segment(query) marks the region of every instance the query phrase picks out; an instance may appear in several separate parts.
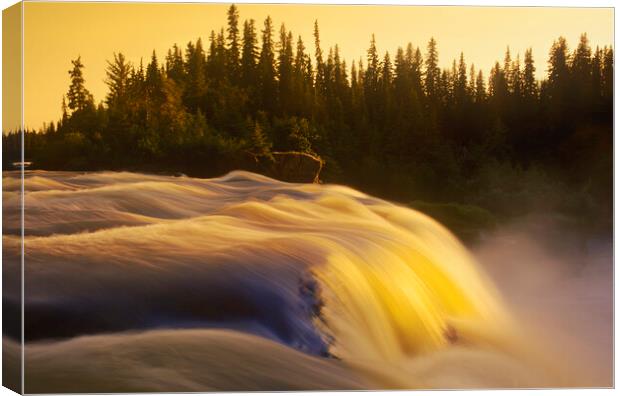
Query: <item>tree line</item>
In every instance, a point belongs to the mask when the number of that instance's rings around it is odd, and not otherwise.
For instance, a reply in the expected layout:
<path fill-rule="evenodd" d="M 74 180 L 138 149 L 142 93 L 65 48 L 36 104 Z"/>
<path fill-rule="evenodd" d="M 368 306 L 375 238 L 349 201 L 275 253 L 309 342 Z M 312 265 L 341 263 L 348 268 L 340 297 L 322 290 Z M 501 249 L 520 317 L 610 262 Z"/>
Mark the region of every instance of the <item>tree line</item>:
<path fill-rule="evenodd" d="M 62 119 L 24 134 L 26 157 L 37 168 L 76 170 L 131 170 L 180 172 L 197 176 L 214 176 L 239 168 L 275 175 L 285 167 L 289 178 L 305 179 L 303 159 L 280 158 L 273 153 L 307 153 L 325 163 L 321 176 L 322 181 L 344 183 L 383 197 L 404 202 L 415 200 L 468 203 L 507 213 L 516 210 L 510 202 L 532 205 L 560 205 L 576 211 L 591 207 L 611 209 L 613 114 L 613 48 L 591 48 L 585 33 L 571 52 L 563 36 L 554 41 L 545 64 L 535 65 L 531 48 L 516 56 L 509 48 L 487 73 L 467 62 L 463 53 L 447 69 L 439 66 L 438 44 L 432 37 L 422 49 L 410 43 L 392 53 L 379 54 L 373 33 L 365 58 L 348 63 L 341 57 L 339 47 L 322 48 L 318 21 L 314 26 L 314 42 L 309 45 L 282 24 L 278 30 L 268 16 L 259 28 L 252 18 L 241 23 L 238 9 L 233 5 L 227 10 L 227 27 L 211 33 L 206 46 L 200 38 L 182 48 L 175 44 L 162 59 L 153 51 L 148 63 L 131 64 L 122 53 L 114 53 L 106 69 L 106 100 L 96 105 L 83 77 L 84 64 L 79 56 L 71 61 L 70 86 L 62 102 Z M 19 134 L 3 134 L 5 166 L 19 158 Z M 544 80 L 536 79 L 536 68 L 547 68 Z"/>

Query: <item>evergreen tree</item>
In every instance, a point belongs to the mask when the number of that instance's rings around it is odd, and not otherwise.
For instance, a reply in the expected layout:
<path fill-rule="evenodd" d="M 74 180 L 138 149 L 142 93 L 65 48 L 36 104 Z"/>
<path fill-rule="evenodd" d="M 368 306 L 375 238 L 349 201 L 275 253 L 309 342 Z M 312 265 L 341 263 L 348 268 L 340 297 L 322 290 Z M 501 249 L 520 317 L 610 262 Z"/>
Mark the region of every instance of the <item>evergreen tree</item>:
<path fill-rule="evenodd" d="M 552 97 L 557 97 L 565 93 L 568 89 L 569 74 L 568 63 L 568 50 L 566 41 L 562 36 L 558 40 L 554 40 L 550 53 L 548 64 L 548 76 L 549 92 Z"/>
<path fill-rule="evenodd" d="M 464 54 L 461 52 L 459 60 L 458 69 L 456 76 L 456 85 L 454 91 L 455 99 L 457 103 L 462 104 L 466 101 L 467 97 L 467 69 L 466 64 L 464 58 Z"/>
<path fill-rule="evenodd" d="M 593 93 L 591 90 L 591 66 L 592 58 L 591 49 L 586 35 L 585 33 L 580 36 L 580 41 L 571 58 L 570 71 L 573 82 L 571 89 L 575 94 L 575 99 L 577 107 L 582 107 L 587 103 L 591 103 L 593 99 Z"/>
<path fill-rule="evenodd" d="M 476 80 L 476 88 L 475 99 L 476 103 L 484 103 L 486 99 L 487 94 L 483 75 L 482 70 L 479 70 Z"/>
<path fill-rule="evenodd" d="M 293 38 L 291 32 L 287 33 L 284 23 L 281 26 L 278 45 L 278 83 L 281 111 L 286 113 L 287 107 L 292 99 L 293 79 L 293 55 L 292 42 Z"/>
<path fill-rule="evenodd" d="M 568 50 L 566 40 L 562 36 L 553 43 L 550 53 L 548 63 L 548 80 L 546 89 L 547 101 L 550 107 L 550 113 L 553 129 L 547 139 L 554 139 L 556 134 L 568 134 L 572 131 L 567 127 L 575 113 L 571 111 L 572 105 L 572 99 L 570 89 L 571 84 L 568 60 Z"/>
<path fill-rule="evenodd" d="M 476 73 L 474 64 L 472 63 L 470 66 L 469 78 L 468 83 L 467 92 L 468 90 L 468 95 L 472 100 L 475 96 L 476 90 Z"/>
<path fill-rule="evenodd" d="M 106 100 L 108 107 L 118 107 L 123 108 L 128 99 L 127 94 L 131 69 L 131 64 L 127 61 L 122 53 L 113 53 L 114 60 L 113 62 L 107 61 L 108 66 L 106 70 L 106 79 L 105 81 L 108 86 L 109 91 Z"/>
<path fill-rule="evenodd" d="M 313 87 L 313 78 L 311 62 L 308 55 L 305 52 L 306 48 L 300 35 L 297 40 L 295 56 L 293 68 L 293 90 L 291 99 L 294 110 L 297 115 L 307 114 L 311 103 L 310 95 L 311 95 Z"/>
<path fill-rule="evenodd" d="M 418 46 L 413 53 L 413 47 L 410 42 L 407 47 L 406 58 L 407 56 L 407 63 L 410 64 L 411 82 L 416 93 L 418 97 L 422 98 L 423 94 L 422 72 L 423 62 L 422 55 Z"/>
<path fill-rule="evenodd" d="M 229 8 L 227 13 L 228 25 L 227 31 L 228 53 L 228 60 L 227 64 L 229 73 L 230 81 L 236 82 L 240 74 L 240 61 L 239 38 L 239 27 L 238 29 L 239 13 L 237 8 L 233 3 Z"/>
<path fill-rule="evenodd" d="M 182 51 L 175 43 L 172 49 L 168 51 L 166 58 L 166 75 L 180 85 L 183 85 L 185 78 L 185 68 Z"/>
<path fill-rule="evenodd" d="M 591 66 L 591 91 L 593 95 L 593 99 L 595 107 L 599 104 L 602 94 L 602 50 L 597 46 L 592 59 Z"/>
<path fill-rule="evenodd" d="M 379 58 L 376 46 L 374 33 L 371 38 L 370 46 L 367 52 L 367 66 L 365 80 L 367 92 L 371 94 L 376 92 L 378 87 L 379 73 Z"/>
<path fill-rule="evenodd" d="M 346 81 L 346 73 L 340 58 L 339 49 L 338 45 L 335 45 L 334 50 L 333 62 L 334 62 L 334 92 L 339 98 L 342 91 L 343 85 Z"/>
<path fill-rule="evenodd" d="M 68 107 L 66 103 L 65 96 L 64 94 L 62 97 L 61 111 L 62 117 L 61 122 L 64 123 L 66 122 L 69 117 L 68 114 Z"/>
<path fill-rule="evenodd" d="M 298 36 L 296 47 L 295 57 L 294 64 L 294 69 L 296 77 L 300 80 L 303 80 L 303 75 L 306 69 L 306 55 L 305 51 L 306 49 L 301 36 Z"/>
<path fill-rule="evenodd" d="M 512 92 L 512 88 L 511 84 L 513 80 L 512 75 L 512 61 L 510 49 L 511 48 L 507 47 L 506 50 L 504 58 L 503 75 L 504 79 L 505 79 L 508 92 Z"/>
<path fill-rule="evenodd" d="M 391 87 L 393 76 L 391 59 L 388 51 L 384 54 L 384 59 L 382 63 L 382 68 L 380 78 L 381 83 L 383 90 L 387 89 Z"/>
<path fill-rule="evenodd" d="M 267 137 L 258 121 L 255 121 L 253 131 L 251 137 L 251 149 L 254 155 L 258 158 L 266 158 L 274 162 L 274 158 L 271 149 L 272 145 Z"/>
<path fill-rule="evenodd" d="M 441 72 L 438 66 L 438 58 L 437 45 L 435 39 L 431 38 L 428 44 L 427 48 L 427 52 L 425 64 L 426 65 L 425 80 L 425 87 L 426 93 L 430 100 L 434 100 L 438 95 L 438 86 Z"/>
<path fill-rule="evenodd" d="M 219 86 L 225 82 L 225 80 L 229 80 L 229 75 L 227 66 L 228 60 L 228 52 L 225 41 L 224 29 L 222 28 L 217 34 L 211 30 L 209 52 L 206 61 L 206 69 L 210 82 L 215 86 Z M 188 50 L 185 52 L 189 52 L 189 48 Z"/>
<path fill-rule="evenodd" d="M 607 103 L 611 103 L 611 99 L 613 98 L 613 74 L 614 76 L 613 67 L 614 62 L 613 59 L 613 51 L 611 47 L 603 49 L 603 62 L 602 73 L 603 87 L 602 85 L 603 96 Z"/>
<path fill-rule="evenodd" d="M 556 183 L 565 183 L 595 201 L 606 202 L 609 190 L 611 151 L 606 151 L 613 133 L 613 49 L 606 47 L 591 51 L 585 34 L 570 57 L 564 38 L 557 39 L 550 51 L 548 76 L 537 81 L 531 49 L 526 49 L 523 64 L 507 50 L 501 62 L 495 63 L 488 78 L 472 64 L 468 71 L 463 53 L 445 71 L 439 69 L 437 43 L 431 38 L 426 58 L 411 43 L 379 58 L 374 35 L 367 53 L 367 68 L 361 58 L 348 69 L 337 44 L 323 55 L 316 21 L 313 50 L 308 53 L 300 36 L 294 49 L 292 32 L 282 27 L 274 44 L 271 18 L 266 19 L 259 51 L 253 20 L 244 21 L 242 42 L 238 41 L 236 6 L 228 9 L 228 28 L 212 32 L 207 55 L 200 39 L 181 50 L 174 44 L 161 64 L 154 52 L 148 65 L 131 66 L 121 54 L 114 54 L 106 68 L 107 97 L 97 108 L 84 85 L 80 58 L 72 63 L 70 92 L 63 98 L 62 119 L 56 124 L 45 125 L 39 133 L 25 131 L 27 146 L 38 167 L 54 169 L 120 169 L 179 170 L 206 178 L 239 168 L 277 175 L 283 156 L 273 157 L 273 153 L 293 150 L 315 154 L 325 159 L 326 179 L 385 194 L 385 198 L 406 202 L 417 199 L 450 201 L 456 196 L 493 208 L 502 195 L 487 179 L 500 179 L 510 186 L 510 194 L 523 194 L 513 185 L 533 164 L 544 173 L 552 174 Z M 2 138 L 11 151 L 5 158 L 18 158 L 16 134 Z M 479 193 L 493 189 L 493 195 Z"/>
<path fill-rule="evenodd" d="M 394 82 L 397 98 L 404 102 L 413 88 L 410 80 L 411 76 L 411 58 L 407 59 L 406 60 L 404 51 L 402 47 L 398 47 L 394 63 Z"/>
<path fill-rule="evenodd" d="M 158 109 L 165 101 L 165 95 L 162 75 L 160 71 L 157 57 L 155 51 L 152 51 L 151 62 L 147 65 L 145 79 L 145 85 L 148 103 L 152 106 L 151 112 L 151 116 L 156 116 Z"/>
<path fill-rule="evenodd" d="M 258 49 L 256 33 L 253 19 L 244 21 L 243 41 L 243 45 L 241 63 L 241 78 L 242 86 L 247 87 L 253 86 L 257 83 L 256 70 L 258 55 Z"/>
<path fill-rule="evenodd" d="M 574 77 L 579 80 L 584 81 L 588 81 L 591 70 L 591 49 L 589 45 L 588 39 L 585 33 L 580 36 L 580 41 L 572 57 L 571 67 L 571 71 Z"/>
<path fill-rule="evenodd" d="M 451 101 L 452 85 L 453 80 L 449 69 L 443 69 L 441 72 L 438 84 L 437 85 L 437 93 L 439 102 L 443 107 L 445 109 L 449 108 L 452 103 Z"/>
<path fill-rule="evenodd" d="M 315 20 L 314 27 L 315 53 L 316 70 L 315 85 L 316 92 L 321 95 L 325 93 L 325 66 L 323 60 L 322 50 L 320 46 L 320 38 L 319 31 L 318 20 Z"/>
<path fill-rule="evenodd" d="M 509 83 L 514 99 L 517 101 L 521 99 L 523 95 L 523 78 L 521 69 L 519 53 L 516 58 L 512 65 L 510 76 L 511 80 Z"/>
<path fill-rule="evenodd" d="M 273 34 L 272 19 L 268 16 L 264 22 L 264 28 L 262 31 L 262 44 L 258 66 L 258 92 L 260 92 L 264 109 L 268 111 L 274 111 L 276 104 L 276 80 L 274 46 L 272 38 Z"/>
<path fill-rule="evenodd" d="M 84 66 L 81 61 L 81 56 L 76 59 L 71 61 L 73 68 L 69 72 L 71 82 L 69 88 L 67 95 L 68 103 L 68 108 L 74 112 L 86 109 L 94 106 L 94 102 L 93 97 L 85 87 L 85 82 L 82 70 Z"/>
<path fill-rule="evenodd" d="M 489 79 L 489 90 L 488 94 L 491 101 L 495 108 L 496 114 L 499 116 L 505 114 L 509 93 L 508 88 L 508 82 L 504 73 L 504 69 L 502 69 L 498 61 L 491 71 Z"/>
<path fill-rule="evenodd" d="M 538 94 L 538 85 L 535 78 L 535 70 L 534 61 L 532 55 L 532 49 L 530 48 L 525 51 L 524 63 L 523 78 L 523 96 L 528 100 L 533 100 L 537 98 Z"/>
<path fill-rule="evenodd" d="M 198 39 L 195 45 L 188 43 L 186 51 L 186 56 L 185 69 L 187 72 L 187 86 L 183 96 L 184 101 L 191 111 L 195 112 L 199 109 L 207 90 L 206 73 L 206 61 L 201 39 Z"/>

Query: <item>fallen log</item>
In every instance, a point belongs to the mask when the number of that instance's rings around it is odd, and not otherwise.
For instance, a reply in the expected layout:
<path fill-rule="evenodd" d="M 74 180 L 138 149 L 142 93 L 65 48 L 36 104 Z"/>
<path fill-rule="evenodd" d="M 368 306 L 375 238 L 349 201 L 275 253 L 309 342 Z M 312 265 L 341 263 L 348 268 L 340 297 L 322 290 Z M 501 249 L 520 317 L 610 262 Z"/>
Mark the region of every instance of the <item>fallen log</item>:
<path fill-rule="evenodd" d="M 296 156 L 308 158 L 314 161 L 319 165 L 316 171 L 313 179 L 313 183 L 321 183 L 320 178 L 320 173 L 324 167 L 325 161 L 318 155 L 306 152 L 294 151 L 277 151 L 271 153 L 275 156 Z"/>

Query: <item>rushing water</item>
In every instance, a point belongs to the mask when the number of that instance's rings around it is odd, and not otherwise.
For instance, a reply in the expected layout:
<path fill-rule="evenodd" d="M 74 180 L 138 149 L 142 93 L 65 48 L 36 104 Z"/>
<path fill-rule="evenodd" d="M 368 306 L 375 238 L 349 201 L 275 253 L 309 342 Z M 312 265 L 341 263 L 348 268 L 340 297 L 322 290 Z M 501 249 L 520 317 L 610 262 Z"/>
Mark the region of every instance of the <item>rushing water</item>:
<path fill-rule="evenodd" d="M 235 390 L 528 387 L 596 385 L 583 371 L 557 360 L 543 338 L 515 317 L 494 284 L 464 246 L 444 227 L 421 213 L 364 194 L 344 186 L 285 183 L 247 172 L 233 172 L 215 180 L 122 173 L 89 173 L 27 171 L 25 182 L 25 284 L 26 392 L 182 391 Z M 5 305 L 15 311 L 19 305 L 18 279 L 14 277 L 19 251 L 19 173 L 3 174 L 5 276 Z M 5 341 L 8 353 L 17 353 L 14 341 Z M 19 329 L 15 328 L 4 335 L 16 340 Z"/>

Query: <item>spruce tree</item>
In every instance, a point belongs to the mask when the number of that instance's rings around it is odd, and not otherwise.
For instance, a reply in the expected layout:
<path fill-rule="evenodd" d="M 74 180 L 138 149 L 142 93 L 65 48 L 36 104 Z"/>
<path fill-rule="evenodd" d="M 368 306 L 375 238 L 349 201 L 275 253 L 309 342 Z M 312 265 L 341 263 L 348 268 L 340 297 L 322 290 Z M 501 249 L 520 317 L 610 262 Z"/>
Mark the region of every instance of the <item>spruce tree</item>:
<path fill-rule="evenodd" d="M 274 46 L 272 38 L 273 34 L 272 19 L 268 16 L 264 22 L 264 28 L 262 31 L 262 45 L 258 65 L 258 90 L 261 96 L 264 109 L 268 111 L 274 111 L 276 104 L 276 80 L 275 63 Z"/>
<path fill-rule="evenodd" d="M 463 52 L 461 52 L 458 65 L 458 70 L 457 74 L 456 79 L 455 93 L 454 93 L 457 103 L 463 104 L 466 100 L 467 96 L 467 67 L 464 58 Z"/>
<path fill-rule="evenodd" d="M 423 66 L 423 60 L 421 52 L 417 46 L 414 53 L 413 51 L 413 57 L 411 61 L 407 62 L 411 64 L 410 70 L 411 76 L 411 82 L 415 91 L 416 91 L 418 97 L 422 97 L 424 92 L 423 89 L 423 81 L 422 83 L 423 74 L 422 70 Z M 407 51 L 407 59 L 409 59 L 411 54 L 412 46 L 408 44 Z"/>
<path fill-rule="evenodd" d="M 239 29 L 238 25 L 239 21 L 239 13 L 237 8 L 233 3 L 229 8 L 227 14 L 228 23 L 227 32 L 228 54 L 228 60 L 227 64 L 229 73 L 230 81 L 237 83 L 240 73 L 240 60 L 239 37 Z"/>
<path fill-rule="evenodd" d="M 588 39 L 585 33 L 580 36 L 580 42 L 575 50 L 571 60 L 571 71 L 573 75 L 577 80 L 582 81 L 587 81 L 591 72 L 591 49 L 589 45 Z"/>
<path fill-rule="evenodd" d="M 94 107 L 94 102 L 93 97 L 86 88 L 82 70 L 84 66 L 79 55 L 76 60 L 71 61 L 73 67 L 69 72 L 71 83 L 67 94 L 68 104 L 68 108 L 74 112 L 77 111 L 83 110 L 90 107 Z"/>
<path fill-rule="evenodd" d="M 571 89 L 574 90 L 576 105 L 582 107 L 587 103 L 593 102 L 593 93 L 591 90 L 591 69 L 592 55 L 587 36 L 585 33 L 580 36 L 580 41 L 571 58 L 570 67 L 570 71 L 573 82 Z"/>
<path fill-rule="evenodd" d="M 241 78 L 242 86 L 247 87 L 254 86 L 256 83 L 256 67 L 258 56 L 258 46 L 256 33 L 255 29 L 254 20 L 252 19 L 244 21 L 242 56 L 241 59 Z"/>
<path fill-rule="evenodd" d="M 511 55 L 510 48 L 507 46 L 504 58 L 504 62 L 503 69 L 502 68 L 504 79 L 505 79 L 508 92 L 512 92 L 512 85 L 511 87 L 512 79 L 512 60 Z"/>
<path fill-rule="evenodd" d="M 206 92 L 207 87 L 206 76 L 206 61 L 201 39 L 197 39 L 195 46 L 191 42 L 187 44 L 185 69 L 187 72 L 187 84 L 183 97 L 184 101 L 192 112 L 196 112 L 199 108 Z"/>
<path fill-rule="evenodd" d="M 151 62 L 147 65 L 145 79 L 145 86 L 147 95 L 147 99 L 152 106 L 158 107 L 165 102 L 165 94 L 162 75 L 160 71 L 157 57 L 155 51 L 152 51 Z"/>
<path fill-rule="evenodd" d="M 476 103 L 483 103 L 486 99 L 487 92 L 486 91 L 485 83 L 482 70 L 479 70 L 476 80 L 476 88 L 475 99 Z"/>
<path fill-rule="evenodd" d="M 611 47 L 604 47 L 603 52 L 603 62 L 602 73 L 603 87 L 602 85 L 603 96 L 607 103 L 611 103 L 611 99 L 613 98 L 613 78 L 614 74 L 613 67 L 614 67 L 613 50 Z"/>
<path fill-rule="evenodd" d="M 475 97 L 476 87 L 476 73 L 474 64 L 472 63 L 470 66 L 468 85 L 467 89 L 469 98 L 472 99 Z"/>
<path fill-rule="evenodd" d="M 559 37 L 559 39 L 554 41 L 550 53 L 548 63 L 548 81 L 550 93 L 551 95 L 556 97 L 567 91 L 568 87 L 569 72 L 568 63 L 568 50 L 566 41 L 563 37 Z"/>
<path fill-rule="evenodd" d="M 319 31 L 318 20 L 315 20 L 314 27 L 315 54 L 316 69 L 315 84 L 315 90 L 319 96 L 325 93 L 325 68 L 322 51 L 320 44 L 320 35 Z"/>
<path fill-rule="evenodd" d="M 166 58 L 166 75 L 173 80 L 179 85 L 183 85 L 185 81 L 185 68 L 182 51 L 175 43 L 172 49 L 168 51 Z"/>
<path fill-rule="evenodd" d="M 286 111 L 286 107 L 290 104 L 293 84 L 293 60 L 292 37 L 292 32 L 287 33 L 286 29 L 284 24 L 281 24 L 278 46 L 278 68 L 277 72 L 278 78 L 278 83 L 281 111 Z"/>
<path fill-rule="evenodd" d="M 530 48 L 525 51 L 524 63 L 523 76 L 523 95 L 525 99 L 531 101 L 537 98 L 538 94 L 538 85 L 536 81 L 535 74 L 535 70 L 534 62 L 532 54 L 532 49 Z"/>
<path fill-rule="evenodd" d="M 126 61 L 125 56 L 121 53 L 113 53 L 114 60 L 113 62 L 107 61 L 106 76 L 105 81 L 109 90 L 106 100 L 108 107 L 118 107 L 123 109 L 128 100 L 127 94 L 131 69 L 132 68 L 130 63 Z"/>
<path fill-rule="evenodd" d="M 425 91 L 430 100 L 433 101 L 438 97 L 438 86 L 441 72 L 438 66 L 438 59 L 437 44 L 434 38 L 431 38 L 427 46 L 427 53 L 425 63 L 426 68 L 425 75 Z"/>
<path fill-rule="evenodd" d="M 516 58 L 512 65 L 511 70 L 510 76 L 511 80 L 509 84 L 511 88 L 513 96 L 517 101 L 521 99 L 523 95 L 523 77 L 521 69 L 520 57 L 518 53 Z"/>
<path fill-rule="evenodd" d="M 271 149 L 272 145 L 262 128 L 258 121 L 255 121 L 253 130 L 251 136 L 251 149 L 253 154 L 258 158 L 265 158 L 271 161 L 275 161 Z"/>
<path fill-rule="evenodd" d="M 594 52 L 591 64 L 591 91 L 593 95 L 593 99 L 595 103 L 595 106 L 598 105 L 602 94 L 602 60 L 603 56 L 602 54 L 602 50 L 597 46 Z"/>
<path fill-rule="evenodd" d="M 379 68 L 379 57 L 376 46 L 375 36 L 376 35 L 372 34 L 369 48 L 367 51 L 367 65 L 366 74 L 365 78 L 366 88 L 370 94 L 377 92 L 380 71 Z"/>

